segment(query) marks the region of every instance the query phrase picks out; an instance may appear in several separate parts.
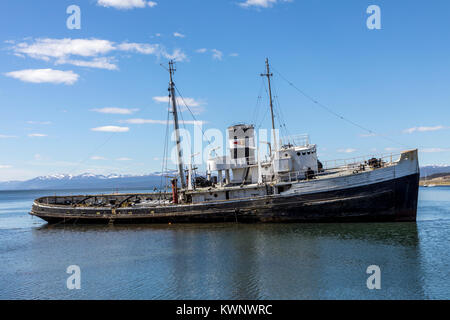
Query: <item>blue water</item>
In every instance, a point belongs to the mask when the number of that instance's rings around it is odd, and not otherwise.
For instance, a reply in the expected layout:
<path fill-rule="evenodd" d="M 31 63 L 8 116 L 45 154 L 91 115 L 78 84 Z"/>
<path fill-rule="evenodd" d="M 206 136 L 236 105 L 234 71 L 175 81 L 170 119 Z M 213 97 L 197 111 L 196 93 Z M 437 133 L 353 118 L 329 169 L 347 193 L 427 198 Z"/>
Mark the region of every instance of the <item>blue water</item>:
<path fill-rule="evenodd" d="M 54 193 L 47 191 L 26 191 L 0 192 L 0 299 L 450 299 L 450 187 L 419 188 L 418 223 L 275 224 L 237 224 L 101 226 L 49 226 L 43 221 L 27 214 L 34 198 Z M 69 265 L 78 265 L 81 270 L 81 289 L 69 290 L 65 284 L 69 275 L 65 272 Z M 381 289 L 369 290 L 366 285 L 368 265 L 379 265 L 381 272 Z M 69 191 L 70 194 L 108 192 L 100 190 L 81 192 Z"/>

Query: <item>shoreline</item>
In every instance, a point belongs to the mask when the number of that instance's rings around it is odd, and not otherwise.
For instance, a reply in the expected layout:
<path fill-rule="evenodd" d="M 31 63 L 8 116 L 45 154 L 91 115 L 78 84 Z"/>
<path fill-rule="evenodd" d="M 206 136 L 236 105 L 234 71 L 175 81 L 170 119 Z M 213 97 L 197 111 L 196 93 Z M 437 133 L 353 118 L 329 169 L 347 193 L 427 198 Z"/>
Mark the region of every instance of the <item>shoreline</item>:
<path fill-rule="evenodd" d="M 442 182 L 426 181 L 420 181 L 419 184 L 420 187 L 428 186 L 430 185 L 444 187 L 450 187 L 450 182 Z"/>

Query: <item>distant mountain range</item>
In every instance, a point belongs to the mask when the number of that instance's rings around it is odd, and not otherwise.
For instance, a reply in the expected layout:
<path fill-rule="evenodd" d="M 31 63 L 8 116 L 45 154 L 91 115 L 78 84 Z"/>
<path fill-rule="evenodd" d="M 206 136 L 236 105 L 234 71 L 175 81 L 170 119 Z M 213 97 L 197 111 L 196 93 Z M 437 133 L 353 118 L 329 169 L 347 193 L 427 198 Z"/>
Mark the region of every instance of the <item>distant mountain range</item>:
<path fill-rule="evenodd" d="M 429 165 L 431 166 L 426 166 L 420 167 L 420 176 L 422 177 L 426 177 L 434 174 L 449 173 L 450 175 L 450 166 L 444 165 Z"/>
<path fill-rule="evenodd" d="M 61 174 L 37 177 L 26 181 L 14 181 L 0 182 L 0 190 L 59 190 L 84 189 L 151 189 L 160 187 L 162 172 L 155 172 L 147 175 L 121 175 L 117 174 L 103 175 L 98 175 L 90 173 L 86 173 L 79 175 Z M 440 166 L 435 165 L 431 166 L 425 166 L 420 168 L 420 173 L 421 177 L 427 177 L 435 174 L 450 173 L 450 166 Z M 170 172 L 171 176 L 176 172 Z"/>
<path fill-rule="evenodd" d="M 104 175 L 98 175 L 90 173 L 86 173 L 79 175 L 61 174 L 36 177 L 36 178 L 24 181 L 12 181 L 0 182 L 0 190 L 47 190 L 82 189 L 134 189 L 139 188 L 148 189 L 152 189 L 160 186 L 162 173 L 160 171 L 146 175 L 120 175 L 116 174 Z M 162 181 L 164 182 L 164 177 Z"/>

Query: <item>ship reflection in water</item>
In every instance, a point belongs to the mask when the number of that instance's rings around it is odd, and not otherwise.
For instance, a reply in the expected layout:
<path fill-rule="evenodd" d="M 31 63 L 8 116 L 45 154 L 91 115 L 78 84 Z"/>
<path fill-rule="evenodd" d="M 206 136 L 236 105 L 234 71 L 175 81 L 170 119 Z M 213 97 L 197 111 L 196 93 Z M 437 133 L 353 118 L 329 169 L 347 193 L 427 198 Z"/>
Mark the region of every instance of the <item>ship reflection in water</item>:
<path fill-rule="evenodd" d="M 9 292 L 12 298 L 73 298 L 104 299 L 115 298 L 138 299 L 207 299 L 211 298 L 246 299 L 293 299 L 380 298 L 425 298 L 421 255 L 416 223 L 386 224 L 319 224 L 297 225 L 245 225 L 237 224 L 149 226 L 80 227 L 43 227 L 32 232 L 32 247 L 22 248 L 22 254 L 32 271 L 16 274 L 15 279 L 9 279 L 20 292 Z M 66 267 L 73 264 L 79 265 L 82 272 L 82 289 L 70 291 L 65 288 Z M 382 273 L 382 290 L 368 290 L 366 286 L 366 267 L 374 264 L 380 266 Z"/>
<path fill-rule="evenodd" d="M 4 228 L 0 226 L 0 258 L 2 265 L 0 276 L 0 299 L 245 299 L 405 299 L 450 298 L 450 255 L 448 250 L 450 235 L 449 189 L 421 189 L 418 222 L 392 223 L 298 224 L 193 224 L 86 226 L 78 225 L 44 225 Z M 81 269 L 81 290 L 68 290 L 66 286 L 68 265 L 78 265 Z M 381 269 L 381 290 L 369 290 L 365 284 L 369 275 L 365 272 L 369 265 L 378 265 Z M 12 220 L 17 213 L 6 214 L 0 211 L 0 217 L 9 215 Z M 18 208 L 17 219 L 27 218 Z M 24 209 L 30 203 L 23 202 Z M 35 218 L 33 223 L 42 223 Z"/>

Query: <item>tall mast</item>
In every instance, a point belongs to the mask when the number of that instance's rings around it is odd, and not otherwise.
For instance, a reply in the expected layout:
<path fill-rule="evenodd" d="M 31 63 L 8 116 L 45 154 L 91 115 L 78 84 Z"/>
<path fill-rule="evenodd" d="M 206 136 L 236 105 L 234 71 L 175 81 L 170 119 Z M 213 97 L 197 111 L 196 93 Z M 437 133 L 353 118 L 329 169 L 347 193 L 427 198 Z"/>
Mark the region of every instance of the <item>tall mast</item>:
<path fill-rule="evenodd" d="M 182 189 L 186 187 L 185 175 L 184 174 L 182 158 L 182 152 L 180 139 L 179 128 L 177 108 L 175 92 L 175 85 L 173 81 L 173 75 L 176 70 L 174 67 L 173 59 L 169 63 L 170 82 L 169 87 L 169 98 L 171 98 L 172 106 L 172 110 L 174 122 L 174 126 L 176 138 L 177 157 L 178 163 L 178 172 L 180 177 Z"/>
<path fill-rule="evenodd" d="M 266 76 L 268 80 L 269 97 L 270 101 L 271 118 L 272 122 L 273 141 L 274 145 L 274 150 L 276 151 L 278 150 L 277 146 L 277 142 L 275 128 L 274 116 L 273 109 L 273 105 L 271 88 L 271 84 L 270 79 L 273 75 L 273 73 L 270 73 L 269 64 L 268 58 L 267 57 L 265 62 L 266 64 L 266 72 L 265 74 L 261 74 L 261 76 Z"/>

